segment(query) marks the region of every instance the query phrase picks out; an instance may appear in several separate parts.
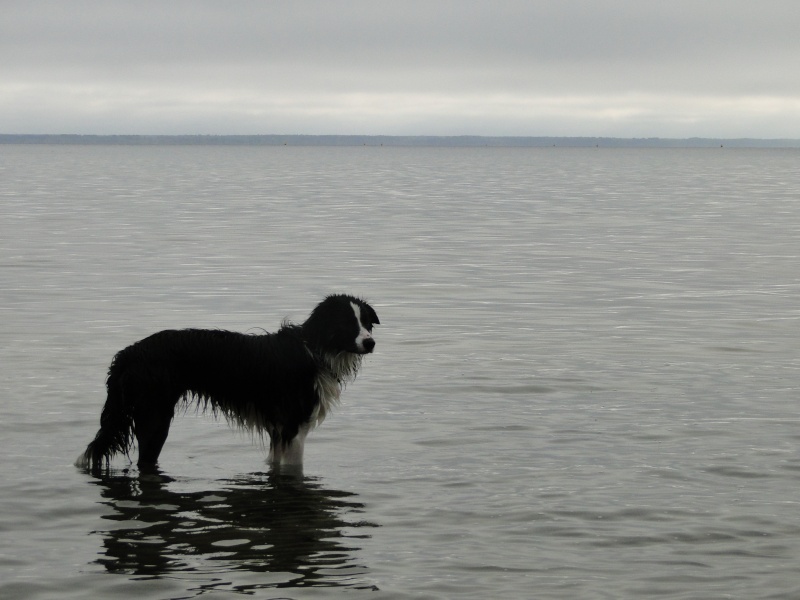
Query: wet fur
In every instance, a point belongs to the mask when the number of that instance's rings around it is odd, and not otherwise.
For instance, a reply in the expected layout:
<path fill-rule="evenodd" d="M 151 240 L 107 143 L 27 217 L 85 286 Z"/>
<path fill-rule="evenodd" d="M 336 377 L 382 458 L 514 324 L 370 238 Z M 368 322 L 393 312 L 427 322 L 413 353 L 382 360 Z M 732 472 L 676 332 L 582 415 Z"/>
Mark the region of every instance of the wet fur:
<path fill-rule="evenodd" d="M 116 454 L 129 454 L 135 439 L 139 450 L 138 465 L 155 465 L 165 441 L 177 406 L 195 403 L 200 410 L 208 409 L 258 436 L 268 435 L 270 440 L 270 461 L 276 464 L 300 464 L 306 434 L 323 420 L 337 403 L 343 385 L 356 377 L 363 355 L 373 351 L 372 325 L 380 323 L 375 311 L 361 299 L 346 295 L 332 295 L 321 302 L 302 325 L 286 323 L 275 333 L 255 335 L 219 330 L 193 329 L 161 331 L 123 349 L 112 359 L 107 378 L 107 399 L 101 414 L 101 426 L 95 438 L 75 463 L 82 468 L 97 470 L 108 465 Z"/>

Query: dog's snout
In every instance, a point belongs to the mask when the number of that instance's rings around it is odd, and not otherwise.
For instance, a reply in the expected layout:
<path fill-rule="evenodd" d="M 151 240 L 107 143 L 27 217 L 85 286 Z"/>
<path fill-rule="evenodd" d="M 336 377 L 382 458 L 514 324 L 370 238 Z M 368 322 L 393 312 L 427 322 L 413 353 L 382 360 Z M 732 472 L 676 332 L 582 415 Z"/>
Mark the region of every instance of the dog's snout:
<path fill-rule="evenodd" d="M 375 340 L 374 339 L 370 337 L 363 340 L 363 346 L 366 352 L 372 352 L 376 344 Z"/>

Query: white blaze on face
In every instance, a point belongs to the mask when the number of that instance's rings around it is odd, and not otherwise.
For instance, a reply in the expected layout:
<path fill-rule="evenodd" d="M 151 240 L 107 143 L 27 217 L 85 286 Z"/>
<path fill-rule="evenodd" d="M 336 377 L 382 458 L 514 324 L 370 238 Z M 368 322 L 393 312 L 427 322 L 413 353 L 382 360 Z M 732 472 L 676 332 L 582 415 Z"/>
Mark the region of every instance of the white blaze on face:
<path fill-rule="evenodd" d="M 361 319 L 361 311 L 360 306 L 353 302 L 351 302 L 360 330 L 355 341 L 357 349 L 361 352 L 366 352 L 364 345 L 364 340 L 373 338 L 371 334 L 363 325 Z"/>

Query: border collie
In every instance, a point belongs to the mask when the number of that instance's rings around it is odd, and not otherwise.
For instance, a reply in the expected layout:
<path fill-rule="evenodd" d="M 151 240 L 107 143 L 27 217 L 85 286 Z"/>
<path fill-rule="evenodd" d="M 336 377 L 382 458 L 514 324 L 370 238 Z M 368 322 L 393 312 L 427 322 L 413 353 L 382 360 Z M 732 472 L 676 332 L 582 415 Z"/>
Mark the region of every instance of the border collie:
<path fill-rule="evenodd" d="M 138 445 L 138 464 L 140 468 L 154 466 L 165 443 L 177 403 L 196 401 L 200 409 L 211 408 L 214 414 L 221 413 L 231 422 L 262 436 L 266 433 L 270 439 L 269 461 L 274 465 L 301 465 L 305 438 L 311 428 L 321 423 L 338 400 L 343 386 L 355 378 L 363 356 L 374 351 L 373 325 L 380 324 L 376 311 L 362 299 L 338 293 L 324 298 L 301 326 L 285 322 L 277 332 L 255 335 L 219 330 L 190 329 L 160 331 L 118 352 L 109 367 L 107 382 L 107 399 L 100 418 L 100 431 L 75 463 L 79 467 L 96 471 L 109 464 L 116 453 L 128 454 L 135 438 Z"/>

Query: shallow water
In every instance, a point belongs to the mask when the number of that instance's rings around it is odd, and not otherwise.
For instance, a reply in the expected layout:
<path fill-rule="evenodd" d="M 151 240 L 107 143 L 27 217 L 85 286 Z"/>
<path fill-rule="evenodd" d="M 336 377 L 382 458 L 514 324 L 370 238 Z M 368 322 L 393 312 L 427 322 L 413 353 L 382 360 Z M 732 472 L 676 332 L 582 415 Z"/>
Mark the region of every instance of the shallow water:
<path fill-rule="evenodd" d="M 0 371 L 5 391 L 0 416 L 0 598 L 227 597 L 237 593 L 263 598 L 330 597 L 335 589 L 385 598 L 800 598 L 800 472 L 798 255 L 800 251 L 800 152 L 772 150 L 0 146 Z M 333 415 L 308 438 L 304 473 L 269 473 L 259 444 L 221 422 L 191 413 L 177 417 L 157 474 L 141 474 L 122 457 L 108 477 L 94 478 L 71 466 L 97 429 L 107 365 L 116 350 L 158 329 L 189 326 L 273 330 L 286 317 L 300 322 L 323 295 L 335 290 L 366 295 L 381 317 L 377 348 Z"/>

